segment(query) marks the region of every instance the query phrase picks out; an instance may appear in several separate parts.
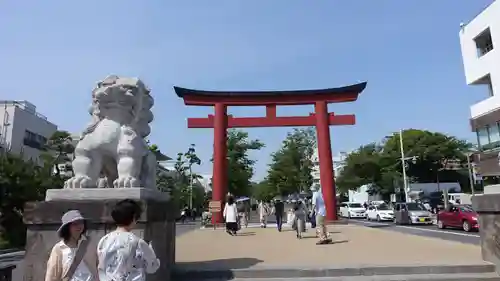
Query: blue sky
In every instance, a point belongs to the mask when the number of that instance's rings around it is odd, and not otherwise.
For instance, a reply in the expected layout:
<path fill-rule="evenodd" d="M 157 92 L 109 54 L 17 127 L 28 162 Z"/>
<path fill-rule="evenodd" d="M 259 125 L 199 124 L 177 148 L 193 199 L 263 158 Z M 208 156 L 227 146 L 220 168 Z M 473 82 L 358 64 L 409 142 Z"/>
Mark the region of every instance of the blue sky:
<path fill-rule="evenodd" d="M 333 153 L 353 149 L 362 144 L 378 140 L 401 128 L 417 128 L 442 131 L 462 138 L 475 139 L 468 125 L 470 105 L 487 97 L 486 89 L 470 87 L 465 84 L 458 34 L 460 22 L 468 22 L 493 0 L 448 0 L 432 1 L 402 0 L 300 1 L 296 0 L 250 1 L 190 1 L 152 0 L 146 1 L 116 0 L 56 1 L 41 1 L 0 1 L 0 99 L 28 100 L 61 129 L 79 133 L 89 119 L 87 109 L 90 103 L 90 94 L 95 82 L 109 74 L 141 77 L 150 87 L 155 100 L 151 140 L 159 145 L 162 151 L 170 155 L 186 150 L 190 143 L 196 143 L 199 156 L 204 162 L 197 172 L 210 175 L 213 133 L 211 129 L 187 129 L 186 117 L 204 117 L 211 112 L 212 108 L 186 107 L 173 91 L 173 85 L 203 89 L 230 90 L 259 90 L 327 88 L 368 80 L 367 88 L 356 103 L 330 105 L 330 111 L 342 114 L 356 113 L 358 125 L 331 128 Z M 267 147 L 251 156 L 258 160 L 256 178 L 264 178 L 270 153 L 278 149 L 289 128 L 249 129 L 250 136 L 266 143 Z M 230 113 L 239 116 L 264 116 L 264 108 L 243 108 L 230 108 Z M 278 115 L 305 115 L 312 111 L 312 106 L 278 108 Z"/>

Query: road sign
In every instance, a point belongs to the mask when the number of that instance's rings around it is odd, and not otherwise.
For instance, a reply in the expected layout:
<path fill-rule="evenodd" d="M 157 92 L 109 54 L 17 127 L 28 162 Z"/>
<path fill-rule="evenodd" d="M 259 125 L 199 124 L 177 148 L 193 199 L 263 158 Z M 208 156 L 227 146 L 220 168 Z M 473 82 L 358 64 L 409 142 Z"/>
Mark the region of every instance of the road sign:
<path fill-rule="evenodd" d="M 209 204 L 209 212 L 214 213 L 221 212 L 221 201 L 217 201 L 213 200 L 215 201 L 210 201 Z"/>

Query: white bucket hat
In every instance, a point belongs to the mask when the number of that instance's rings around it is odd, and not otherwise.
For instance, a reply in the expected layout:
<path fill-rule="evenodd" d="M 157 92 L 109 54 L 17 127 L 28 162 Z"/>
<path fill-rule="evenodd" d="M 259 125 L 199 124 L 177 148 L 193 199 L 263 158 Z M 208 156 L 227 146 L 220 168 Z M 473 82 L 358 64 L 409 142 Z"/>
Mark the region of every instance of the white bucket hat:
<path fill-rule="evenodd" d="M 61 225 L 57 232 L 60 233 L 63 228 L 67 225 L 76 221 L 85 221 L 84 217 L 81 214 L 78 210 L 70 210 L 63 215 L 61 219 Z"/>

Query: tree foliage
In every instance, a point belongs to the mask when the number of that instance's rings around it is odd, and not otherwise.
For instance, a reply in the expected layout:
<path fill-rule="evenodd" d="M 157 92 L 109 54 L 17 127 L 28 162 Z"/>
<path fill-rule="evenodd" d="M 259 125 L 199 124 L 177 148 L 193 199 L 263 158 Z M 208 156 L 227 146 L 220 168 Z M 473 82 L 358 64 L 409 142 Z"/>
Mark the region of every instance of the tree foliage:
<path fill-rule="evenodd" d="M 227 172 L 228 182 L 227 184 L 229 192 L 236 196 L 247 196 L 252 194 L 251 185 L 252 187 L 251 180 L 254 174 L 254 166 L 257 160 L 249 159 L 249 152 L 253 150 L 259 150 L 265 146 L 259 139 L 250 139 L 247 132 L 239 130 L 229 130 L 227 138 Z"/>
<path fill-rule="evenodd" d="M 204 187 L 197 181 L 202 177 L 192 171 L 193 165 L 201 165 L 201 160 L 197 155 L 195 145 L 191 144 L 187 151 L 183 153 L 182 152 L 178 153 L 174 167 L 175 171 L 175 175 L 174 176 L 176 180 L 174 196 L 180 205 L 180 206 L 191 205 L 194 207 L 202 205 L 204 201 L 205 194 Z"/>
<path fill-rule="evenodd" d="M 0 239 L 6 243 L 3 247 L 20 247 L 24 246 L 26 234 L 22 218 L 25 203 L 31 201 L 37 201 L 44 200 L 46 190 L 50 188 L 62 188 L 64 179 L 52 173 L 52 163 L 46 163 L 46 165 L 38 165 L 32 161 L 25 161 L 19 156 L 8 153 L 0 154 Z"/>
<path fill-rule="evenodd" d="M 290 133 L 287 136 L 279 150 L 272 154 L 272 161 L 269 167 L 266 179 L 259 188 L 263 193 L 267 192 L 272 194 L 263 195 L 266 199 L 272 195 L 287 195 L 309 190 L 313 183 L 312 172 L 314 164 L 312 161 L 316 145 L 316 134 L 313 128 L 295 129 Z"/>
<path fill-rule="evenodd" d="M 71 134 L 66 131 L 55 131 L 52 135 L 48 140 L 44 148 L 45 152 L 40 155 L 46 165 L 49 165 L 54 168 L 56 176 L 61 177 L 61 172 L 58 164 L 62 164 L 71 161 L 69 154 L 73 153 L 75 148 L 73 144 L 73 140 Z M 52 173 L 51 169 L 48 173 Z"/>
<path fill-rule="evenodd" d="M 468 186 L 467 171 L 463 169 L 466 159 L 465 153 L 471 145 L 466 142 L 442 133 L 423 130 L 410 129 L 403 131 L 403 146 L 406 158 L 411 158 L 405 161 L 407 177 L 412 181 L 428 183 L 437 182 L 460 182 L 462 186 Z M 365 145 L 350 153 L 345 160 L 345 165 L 337 179 L 337 187 L 342 192 L 356 189 L 365 184 L 374 184 L 371 192 L 376 192 L 386 195 L 394 193 L 396 187 L 403 187 L 400 145 L 400 137 L 398 133 L 385 138 L 382 142 Z M 459 163 L 454 168 L 450 168 L 451 163 Z"/>
<path fill-rule="evenodd" d="M 277 195 L 276 190 L 266 179 L 265 179 L 257 183 L 253 183 L 252 188 L 253 194 L 252 192 L 252 197 L 260 201 L 268 202 L 270 201 Z"/>

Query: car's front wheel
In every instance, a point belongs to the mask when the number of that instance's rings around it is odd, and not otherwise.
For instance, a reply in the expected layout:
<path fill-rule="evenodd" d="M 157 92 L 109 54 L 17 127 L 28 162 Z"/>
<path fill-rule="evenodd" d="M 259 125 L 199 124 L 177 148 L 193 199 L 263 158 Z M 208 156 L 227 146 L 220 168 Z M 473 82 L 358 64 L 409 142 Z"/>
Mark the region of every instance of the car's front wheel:
<path fill-rule="evenodd" d="M 377 215 L 377 221 L 380 222 L 381 220 L 380 215 Z"/>
<path fill-rule="evenodd" d="M 462 227 L 465 232 L 470 232 L 471 230 L 471 225 L 468 221 L 464 220 L 466 221 L 463 221 Z"/>

